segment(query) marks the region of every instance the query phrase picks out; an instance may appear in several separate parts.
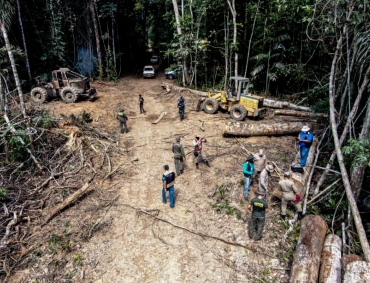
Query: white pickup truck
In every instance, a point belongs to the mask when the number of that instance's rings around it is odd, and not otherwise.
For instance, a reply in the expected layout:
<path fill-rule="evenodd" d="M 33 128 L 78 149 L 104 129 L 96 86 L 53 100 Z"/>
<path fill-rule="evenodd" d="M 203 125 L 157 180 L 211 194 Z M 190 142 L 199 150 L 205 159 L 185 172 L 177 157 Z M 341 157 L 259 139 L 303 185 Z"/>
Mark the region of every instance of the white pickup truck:
<path fill-rule="evenodd" d="M 155 76 L 155 69 L 152 67 L 154 66 L 148 65 L 144 67 L 143 72 L 143 77 L 146 78 L 154 78 Z"/>

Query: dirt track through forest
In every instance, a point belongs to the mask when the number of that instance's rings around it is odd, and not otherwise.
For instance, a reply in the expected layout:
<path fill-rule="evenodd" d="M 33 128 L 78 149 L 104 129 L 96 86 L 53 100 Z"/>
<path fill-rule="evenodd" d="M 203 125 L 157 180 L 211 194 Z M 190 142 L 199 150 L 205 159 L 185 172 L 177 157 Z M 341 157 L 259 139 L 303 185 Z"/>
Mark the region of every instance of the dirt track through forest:
<path fill-rule="evenodd" d="M 113 186 L 118 199 L 109 208 L 101 212 L 103 227 L 87 242 L 80 242 L 78 253 L 82 257 L 81 265 L 74 269 L 74 275 L 70 282 L 242 282 L 280 282 L 286 282 L 288 277 L 287 264 L 282 257 L 291 246 L 280 242 L 286 228 L 279 222 L 279 202 L 268 215 L 262 241 L 256 242 L 248 239 L 246 223 L 234 214 L 219 213 L 210 205 L 217 202 L 217 188 L 224 184 L 232 207 L 241 211 L 243 219 L 250 219 L 250 214 L 246 212 L 246 202 L 242 200 L 241 165 L 246 156 L 235 138 L 222 138 L 222 128 L 230 114 L 219 112 L 213 115 L 194 111 L 199 97 L 184 92 L 187 103 L 185 120 L 180 123 L 177 106 L 178 93 L 164 94 L 160 83 L 166 79 L 160 76 L 155 79 L 125 78 L 116 83 L 92 83 L 97 89 L 99 98 L 95 102 L 83 101 L 73 104 L 66 104 L 61 101 L 53 101 L 42 106 L 50 109 L 55 116 L 75 114 L 80 114 L 83 110 L 91 114 L 95 126 L 119 138 L 119 145 L 129 150 L 124 154 L 118 155 L 112 160 L 113 168 L 123 164 L 112 180 L 105 181 L 101 189 L 110 191 Z M 174 171 L 172 144 L 177 136 L 181 136 L 187 157 L 185 172 L 176 179 L 175 191 L 176 201 L 174 210 L 161 202 L 161 179 L 164 164 L 169 164 Z M 240 140 L 249 151 L 255 152 L 264 147 L 267 156 L 283 169 L 287 169 L 288 163 L 294 159 L 294 137 L 260 137 Z M 207 138 L 204 149 L 210 160 L 211 168 L 202 163 L 198 171 L 194 165 L 192 151 L 192 140 L 196 132 Z M 136 211 L 127 205 L 149 211 L 154 215 L 186 228 L 252 247 L 247 249 L 230 245 L 217 240 L 195 235 Z M 128 125 L 130 132 L 126 134 L 119 134 L 115 113 L 123 106 L 129 118 Z M 138 94 L 144 95 L 146 114 L 139 114 Z M 168 114 L 156 125 L 152 124 L 164 110 Z M 271 176 L 271 188 L 276 187 L 279 176 Z M 200 128 L 200 120 L 204 121 L 204 133 Z M 20 277 L 29 272 L 20 271 Z M 87 198 L 80 203 L 92 201 Z M 262 253 L 272 254 L 267 256 Z"/>

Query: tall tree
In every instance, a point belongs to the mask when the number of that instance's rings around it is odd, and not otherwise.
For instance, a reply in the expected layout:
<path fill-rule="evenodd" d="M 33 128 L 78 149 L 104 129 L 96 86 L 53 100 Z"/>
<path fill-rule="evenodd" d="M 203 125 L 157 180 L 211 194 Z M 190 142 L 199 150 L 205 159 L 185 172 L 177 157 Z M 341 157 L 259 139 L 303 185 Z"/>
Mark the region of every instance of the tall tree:
<path fill-rule="evenodd" d="M 18 18 L 21 31 L 23 44 L 25 56 L 26 62 L 26 66 L 29 78 L 31 80 L 32 78 L 30 66 L 28 55 L 27 46 L 25 36 L 22 19 L 21 14 L 21 8 L 19 2 L 19 0 L 16 0 L 18 13 Z"/>
<path fill-rule="evenodd" d="M 102 79 L 103 77 L 103 71 L 102 56 L 100 42 L 101 41 L 100 39 L 99 28 L 97 19 L 95 11 L 96 9 L 95 0 L 91 0 L 90 3 L 90 9 L 92 17 L 94 27 L 96 43 L 96 48 L 98 59 L 98 65 L 99 79 Z"/>

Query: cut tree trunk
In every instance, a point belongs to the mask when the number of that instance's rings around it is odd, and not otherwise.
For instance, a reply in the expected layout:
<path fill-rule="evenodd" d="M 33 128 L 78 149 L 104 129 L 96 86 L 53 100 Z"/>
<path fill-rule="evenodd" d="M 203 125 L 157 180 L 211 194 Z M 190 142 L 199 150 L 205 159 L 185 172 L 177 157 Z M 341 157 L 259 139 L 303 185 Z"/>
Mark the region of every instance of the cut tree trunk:
<path fill-rule="evenodd" d="M 191 93 L 199 96 L 208 97 L 208 93 L 206 92 L 205 92 L 194 90 L 188 88 L 180 87 L 172 84 L 166 83 L 168 82 L 163 82 L 161 85 L 163 89 L 165 89 L 167 93 L 171 92 L 172 91 L 179 91 L 177 92 L 187 91 Z"/>
<path fill-rule="evenodd" d="M 95 175 L 91 178 L 91 179 L 84 184 L 81 188 L 73 193 L 69 196 L 60 204 L 55 207 L 46 218 L 44 222 L 43 222 L 41 226 L 43 226 L 49 222 L 54 216 L 66 207 L 73 203 L 83 195 L 84 195 L 87 190 L 89 189 L 91 181 L 94 179 Z"/>
<path fill-rule="evenodd" d="M 224 133 L 223 131 L 224 136 L 241 136 L 245 137 L 258 136 L 268 136 L 287 135 L 291 135 L 300 133 L 302 127 L 306 125 L 310 127 L 311 129 L 314 128 L 315 123 L 293 122 L 284 123 L 264 124 L 260 123 L 260 124 L 249 123 L 233 122 L 227 122 L 224 128 Z"/>
<path fill-rule="evenodd" d="M 321 254 L 323 247 L 325 236 L 328 228 L 324 219 L 316 215 L 307 215 L 302 219 L 301 224 L 300 235 L 292 264 L 291 275 L 289 282 L 292 283 L 316 283 L 318 279 Z"/>
<path fill-rule="evenodd" d="M 323 251 L 321 257 L 321 263 L 319 279 L 319 283 L 341 283 L 341 256 L 342 242 L 341 238 L 333 234 L 331 234 L 326 237 Z"/>
<path fill-rule="evenodd" d="M 370 282 L 370 264 L 364 261 L 355 261 L 350 263 L 346 266 L 345 275 L 344 273 L 343 283 L 361 283 Z"/>
<path fill-rule="evenodd" d="M 168 112 L 163 112 L 159 117 L 158 119 L 151 123 L 153 124 L 157 124 L 167 113 Z"/>
<path fill-rule="evenodd" d="M 355 261 L 363 261 L 363 260 L 359 255 L 353 254 L 346 254 L 345 256 L 344 254 L 341 260 L 342 270 L 344 274 L 344 270 L 345 271 L 348 264 Z"/>
<path fill-rule="evenodd" d="M 275 110 L 274 113 L 274 115 L 284 115 L 289 116 L 306 117 L 312 118 L 319 117 L 328 117 L 328 114 L 322 113 L 305 112 L 301 111 L 291 110 Z"/>
<path fill-rule="evenodd" d="M 301 111 L 312 112 L 312 111 L 309 107 L 299 106 L 288 102 L 271 100 L 272 99 L 264 99 L 263 104 L 263 106 L 273 108 L 278 108 L 280 109 L 285 108 L 289 108 L 294 110 Z"/>

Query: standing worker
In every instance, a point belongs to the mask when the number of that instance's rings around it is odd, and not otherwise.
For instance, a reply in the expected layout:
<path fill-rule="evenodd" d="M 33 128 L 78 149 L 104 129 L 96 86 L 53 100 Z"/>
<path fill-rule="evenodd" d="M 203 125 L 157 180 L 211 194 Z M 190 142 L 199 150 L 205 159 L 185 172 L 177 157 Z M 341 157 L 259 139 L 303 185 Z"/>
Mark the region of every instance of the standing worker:
<path fill-rule="evenodd" d="M 184 151 L 183 145 L 180 144 L 181 139 L 179 137 L 176 138 L 176 143 L 174 143 L 172 147 L 172 151 L 174 154 L 174 160 L 176 172 L 177 176 L 178 176 L 183 173 L 184 167 L 184 160 L 186 159 Z"/>
<path fill-rule="evenodd" d="M 162 201 L 163 203 L 167 203 L 166 191 L 169 191 L 170 207 L 173 208 L 174 206 L 175 201 L 174 196 L 175 173 L 171 171 L 169 171 L 169 167 L 168 165 L 164 165 L 164 167 L 163 167 L 165 171 L 162 177 L 162 181 L 163 185 L 162 190 Z"/>
<path fill-rule="evenodd" d="M 268 193 L 269 189 L 268 191 L 269 175 L 274 171 L 274 167 L 271 165 L 266 165 L 266 166 L 262 171 L 260 175 L 259 182 L 259 191 L 261 192 Z"/>
<path fill-rule="evenodd" d="M 179 109 L 180 120 L 181 122 L 184 118 L 185 110 L 185 102 L 186 104 L 185 100 L 182 95 L 181 95 L 178 101 L 178 106 L 177 106 Z"/>
<path fill-rule="evenodd" d="M 250 239 L 253 239 L 257 241 L 261 240 L 262 236 L 262 234 L 265 222 L 265 212 L 268 212 L 268 203 L 264 200 L 265 194 L 264 192 L 259 191 L 257 192 L 258 196 L 252 199 L 249 206 L 249 210 L 253 213 L 252 214 L 248 229 L 248 235 Z M 256 235 L 254 236 L 255 231 Z"/>
<path fill-rule="evenodd" d="M 243 164 L 243 168 L 242 169 L 244 176 L 244 187 L 243 191 L 244 199 L 246 200 L 248 199 L 249 189 L 250 184 L 251 184 L 253 172 L 254 172 L 255 168 L 254 164 L 253 163 L 254 157 L 252 154 L 248 156 L 246 160 Z"/>
<path fill-rule="evenodd" d="M 263 149 L 260 149 L 258 153 L 254 154 L 254 163 L 255 169 L 253 177 L 253 178 L 257 184 L 258 183 L 260 175 L 260 174 L 262 171 L 266 166 L 267 160 L 266 156 L 263 151 Z"/>
<path fill-rule="evenodd" d="M 128 120 L 128 118 L 124 112 L 124 110 L 122 107 L 119 112 L 117 114 L 117 116 L 116 116 L 119 121 L 120 125 L 120 133 L 124 133 L 127 132 L 127 133 L 129 132 L 126 121 Z"/>
<path fill-rule="evenodd" d="M 140 113 L 144 113 L 144 115 L 146 115 L 146 111 L 144 109 L 144 99 L 140 93 L 139 97 L 140 111 Z"/>
<path fill-rule="evenodd" d="M 300 166 L 303 167 L 307 164 L 306 163 L 310 148 L 312 144 L 314 135 L 310 132 L 310 128 L 308 126 L 304 126 L 301 130 L 300 134 L 298 136 L 300 151 Z"/>
<path fill-rule="evenodd" d="M 279 188 L 282 192 L 281 213 L 281 219 L 285 221 L 286 215 L 286 211 L 287 205 L 289 202 L 293 202 L 296 209 L 298 213 L 298 219 L 301 220 L 303 216 L 302 214 L 302 210 L 300 198 L 300 195 L 297 193 L 298 191 L 292 180 L 290 178 L 292 173 L 288 172 L 284 172 L 284 179 L 279 181 Z"/>
<path fill-rule="evenodd" d="M 204 161 L 208 167 L 210 167 L 210 165 L 204 152 L 202 146 L 203 142 L 207 142 L 208 141 L 204 138 L 200 138 L 200 135 L 196 133 L 195 138 L 193 141 L 194 148 L 194 152 L 196 168 L 199 169 L 199 165 L 198 165 L 201 158 Z"/>

